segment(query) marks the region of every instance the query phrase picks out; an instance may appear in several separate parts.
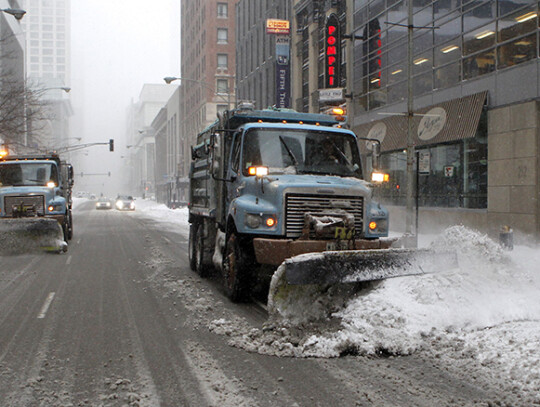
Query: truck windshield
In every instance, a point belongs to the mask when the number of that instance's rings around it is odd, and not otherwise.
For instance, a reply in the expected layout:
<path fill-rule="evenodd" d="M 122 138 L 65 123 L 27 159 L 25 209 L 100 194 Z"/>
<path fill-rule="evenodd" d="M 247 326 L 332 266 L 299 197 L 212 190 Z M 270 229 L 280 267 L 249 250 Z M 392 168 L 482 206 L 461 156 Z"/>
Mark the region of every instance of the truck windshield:
<path fill-rule="evenodd" d="M 51 181 L 58 185 L 58 178 L 57 169 L 55 165 L 51 163 L 16 162 L 15 162 L 5 162 L 0 164 L 0 186 L 45 186 Z"/>
<path fill-rule="evenodd" d="M 252 166 L 265 166 L 269 168 L 269 173 L 308 173 L 362 178 L 361 163 L 355 138 L 351 134 L 335 132 L 294 129 L 279 129 L 251 129 L 244 135 L 243 160 L 243 173 L 247 175 L 247 169 Z"/>

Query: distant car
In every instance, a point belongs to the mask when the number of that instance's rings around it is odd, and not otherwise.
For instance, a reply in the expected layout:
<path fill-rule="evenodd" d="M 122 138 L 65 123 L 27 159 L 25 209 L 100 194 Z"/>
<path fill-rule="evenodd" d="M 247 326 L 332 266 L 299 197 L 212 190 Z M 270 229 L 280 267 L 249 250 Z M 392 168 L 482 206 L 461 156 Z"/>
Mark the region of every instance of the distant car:
<path fill-rule="evenodd" d="M 108 198 L 104 197 L 100 197 L 96 203 L 96 209 L 112 209 L 112 204 L 110 200 Z"/>
<path fill-rule="evenodd" d="M 117 210 L 125 210 L 134 211 L 135 209 L 135 200 L 132 196 L 124 195 L 119 195 L 116 200 L 116 201 L 115 205 Z"/>

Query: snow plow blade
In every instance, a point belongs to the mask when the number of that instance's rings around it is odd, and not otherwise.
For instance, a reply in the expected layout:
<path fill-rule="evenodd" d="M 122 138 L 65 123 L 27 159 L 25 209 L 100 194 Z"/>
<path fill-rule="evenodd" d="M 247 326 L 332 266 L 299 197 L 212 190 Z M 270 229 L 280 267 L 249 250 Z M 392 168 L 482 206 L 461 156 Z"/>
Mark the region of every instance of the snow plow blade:
<path fill-rule="evenodd" d="M 298 255 L 284 261 L 286 282 L 291 285 L 297 285 L 349 283 L 381 280 L 396 277 L 431 273 L 452 268 L 458 267 L 456 252 L 437 252 L 430 249 L 404 249 L 392 248 L 386 249 L 339 251 L 331 251 Z"/>
<path fill-rule="evenodd" d="M 14 219 L 4 219 L 0 220 L 0 255 L 14 255 L 31 253 L 36 252 L 63 252 L 67 251 L 67 244 L 64 240 L 62 228 L 57 220 L 49 218 L 18 218 Z"/>

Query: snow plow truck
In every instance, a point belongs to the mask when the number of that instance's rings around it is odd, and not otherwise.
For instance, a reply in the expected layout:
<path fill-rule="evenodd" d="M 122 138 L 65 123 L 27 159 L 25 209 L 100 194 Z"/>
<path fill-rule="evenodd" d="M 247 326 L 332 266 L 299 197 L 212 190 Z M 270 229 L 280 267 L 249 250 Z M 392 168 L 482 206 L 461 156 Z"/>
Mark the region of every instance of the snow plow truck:
<path fill-rule="evenodd" d="M 342 126 L 342 117 L 332 115 L 300 113 L 287 109 L 254 110 L 250 104 L 240 104 L 238 108 L 223 112 L 216 121 L 197 136 L 197 144 L 191 148 L 192 159 L 190 174 L 189 218 L 190 227 L 189 244 L 190 268 L 204 276 L 213 266 L 221 271 L 227 296 L 234 302 L 249 299 L 255 283 L 266 277 L 268 282 L 279 266 L 284 266 L 286 285 L 328 284 L 376 280 L 403 274 L 411 274 L 411 267 L 401 267 L 416 260 L 416 250 L 391 248 L 394 239 L 388 238 L 389 219 L 387 210 L 372 199 L 372 184 L 365 179 L 358 146 L 359 138 L 351 131 Z M 366 140 L 375 147 L 379 140 Z M 373 149 L 376 161 L 378 148 Z"/>
<path fill-rule="evenodd" d="M 73 167 L 55 154 L 42 154 L 40 155 L 5 155 L 0 160 L 0 254 L 20 254 L 38 251 L 46 251 L 61 252 L 67 250 L 67 241 L 71 239 L 73 234 L 72 205 Z"/>

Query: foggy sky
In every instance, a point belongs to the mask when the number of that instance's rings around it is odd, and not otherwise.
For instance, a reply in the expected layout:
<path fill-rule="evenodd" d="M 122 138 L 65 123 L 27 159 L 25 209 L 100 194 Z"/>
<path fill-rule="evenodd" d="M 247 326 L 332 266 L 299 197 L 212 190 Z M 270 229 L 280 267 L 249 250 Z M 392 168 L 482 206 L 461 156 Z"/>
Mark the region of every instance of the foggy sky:
<path fill-rule="evenodd" d="M 96 176 L 76 177 L 76 189 L 116 196 L 121 186 L 122 168 L 122 157 L 127 155 L 125 134 L 127 109 L 131 102 L 137 100 L 144 83 L 164 83 L 162 78 L 166 76 L 180 76 L 180 0 L 71 0 L 72 25 L 71 30 L 72 78 L 70 98 L 74 111 L 70 124 L 72 137 L 82 137 L 81 143 L 106 142 L 110 139 L 115 139 L 115 152 L 109 152 L 107 146 L 97 146 L 88 148 L 71 159 L 76 165 L 75 173 L 111 173 L 111 177 Z"/>

